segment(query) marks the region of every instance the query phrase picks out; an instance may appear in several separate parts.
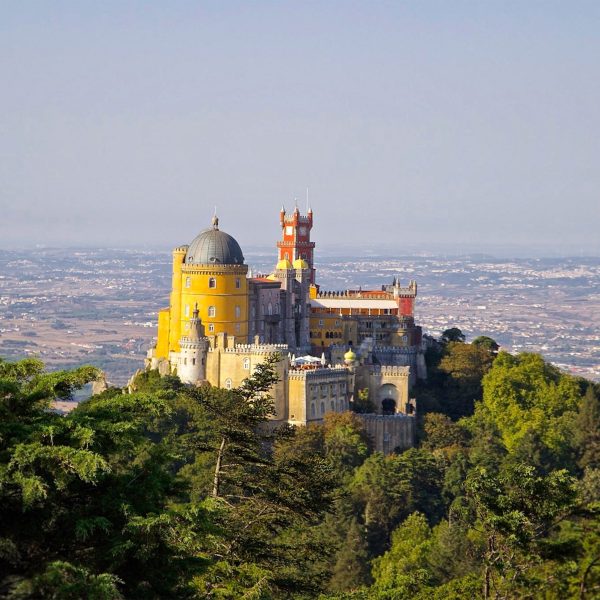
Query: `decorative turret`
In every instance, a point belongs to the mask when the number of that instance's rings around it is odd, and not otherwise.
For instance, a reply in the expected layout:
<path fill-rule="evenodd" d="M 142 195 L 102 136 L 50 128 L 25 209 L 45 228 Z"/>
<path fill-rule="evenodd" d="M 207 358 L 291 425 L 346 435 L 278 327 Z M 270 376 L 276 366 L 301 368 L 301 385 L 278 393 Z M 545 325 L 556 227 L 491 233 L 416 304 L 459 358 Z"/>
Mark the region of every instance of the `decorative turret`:
<path fill-rule="evenodd" d="M 278 251 L 278 260 L 287 260 L 295 264 L 298 259 L 305 261 L 310 271 L 310 283 L 315 284 L 315 272 L 313 258 L 315 243 L 310 241 L 310 234 L 313 224 L 313 213 L 311 209 L 306 216 L 302 215 L 297 205 L 293 213 L 288 216 L 283 206 L 280 212 L 280 222 L 282 229 L 282 240 L 277 243 Z"/>
<path fill-rule="evenodd" d="M 202 382 L 206 379 L 206 359 L 209 345 L 208 340 L 205 335 L 205 330 L 199 315 L 198 305 L 196 303 L 193 313 L 193 315 L 189 322 L 189 334 L 181 337 L 180 342 L 180 351 L 177 369 L 178 375 L 183 383 L 198 384 Z"/>

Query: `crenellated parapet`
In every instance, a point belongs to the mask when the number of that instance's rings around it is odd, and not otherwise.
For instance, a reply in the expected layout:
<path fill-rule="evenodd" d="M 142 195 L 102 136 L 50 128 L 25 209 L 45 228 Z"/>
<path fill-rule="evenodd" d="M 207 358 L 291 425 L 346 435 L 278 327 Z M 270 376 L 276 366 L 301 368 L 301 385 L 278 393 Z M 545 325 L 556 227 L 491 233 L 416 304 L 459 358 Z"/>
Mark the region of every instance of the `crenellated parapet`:
<path fill-rule="evenodd" d="M 385 377 L 408 377 L 410 374 L 410 366 L 386 365 L 373 365 L 372 368 L 374 374 L 378 374 Z"/>
<path fill-rule="evenodd" d="M 288 378 L 295 380 L 303 380 L 310 381 L 314 383 L 324 382 L 324 383 L 328 382 L 333 378 L 345 378 L 350 372 L 345 366 L 338 365 L 328 367 L 312 369 L 295 369 L 291 368 L 288 372 Z"/>

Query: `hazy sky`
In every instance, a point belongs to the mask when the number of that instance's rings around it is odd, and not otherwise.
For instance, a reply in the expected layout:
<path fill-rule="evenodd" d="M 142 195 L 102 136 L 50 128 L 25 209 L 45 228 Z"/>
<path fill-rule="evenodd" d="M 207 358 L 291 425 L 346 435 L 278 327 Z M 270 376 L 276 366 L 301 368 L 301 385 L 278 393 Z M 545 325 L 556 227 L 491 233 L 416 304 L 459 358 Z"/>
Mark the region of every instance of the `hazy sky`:
<path fill-rule="evenodd" d="M 327 2 L 121 2 L 3 0 L 0 4 L 0 247 L 87 244 L 172 246 L 188 242 L 208 224 L 216 204 L 223 228 L 244 246 L 273 244 L 279 235 L 278 216 L 280 205 L 305 207 L 306 186 L 315 215 L 314 237 L 319 245 L 387 243 L 398 247 L 517 245 L 571 248 L 600 253 L 600 2 L 553 1 Z"/>

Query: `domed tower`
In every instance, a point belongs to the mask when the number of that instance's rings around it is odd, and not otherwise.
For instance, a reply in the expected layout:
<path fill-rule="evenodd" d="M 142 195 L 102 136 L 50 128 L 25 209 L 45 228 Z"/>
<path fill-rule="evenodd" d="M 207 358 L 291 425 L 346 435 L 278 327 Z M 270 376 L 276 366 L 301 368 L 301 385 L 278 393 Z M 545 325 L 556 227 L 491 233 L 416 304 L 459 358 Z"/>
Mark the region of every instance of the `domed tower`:
<path fill-rule="evenodd" d="M 194 307 L 198 306 L 199 318 L 204 325 L 206 335 L 210 336 L 222 333 L 239 338 L 246 343 L 248 338 L 248 285 L 246 276 L 249 267 L 244 264 L 244 257 L 238 242 L 230 235 L 220 230 L 218 218 L 214 216 L 212 227 L 203 231 L 186 247 L 176 248 L 173 253 L 173 290 L 171 296 L 169 338 L 169 352 L 180 352 L 180 338 L 188 337 L 191 329 L 191 320 Z"/>
<path fill-rule="evenodd" d="M 180 351 L 177 366 L 177 372 L 182 382 L 187 383 L 198 384 L 206 380 L 206 362 L 209 343 L 205 335 L 205 330 L 199 315 L 199 311 L 196 305 L 189 323 L 190 327 L 188 333 L 180 338 Z"/>

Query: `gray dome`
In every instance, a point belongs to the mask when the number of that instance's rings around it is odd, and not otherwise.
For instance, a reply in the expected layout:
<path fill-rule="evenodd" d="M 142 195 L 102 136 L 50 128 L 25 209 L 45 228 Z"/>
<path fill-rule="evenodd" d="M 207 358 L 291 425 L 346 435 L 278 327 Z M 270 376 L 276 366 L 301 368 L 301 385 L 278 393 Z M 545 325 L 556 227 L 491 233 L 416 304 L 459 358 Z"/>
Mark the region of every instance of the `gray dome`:
<path fill-rule="evenodd" d="M 227 264 L 240 265 L 244 263 L 244 257 L 241 249 L 237 241 L 231 236 L 215 227 L 202 231 L 191 243 L 187 251 L 185 258 L 185 264 Z"/>

